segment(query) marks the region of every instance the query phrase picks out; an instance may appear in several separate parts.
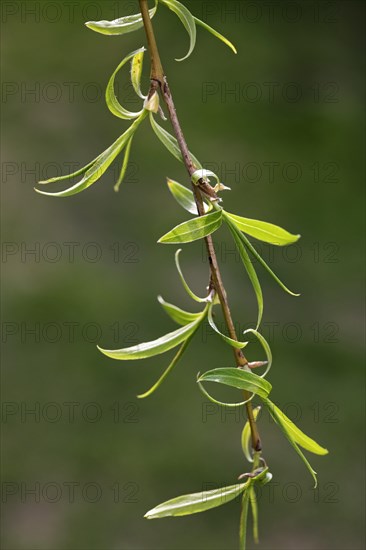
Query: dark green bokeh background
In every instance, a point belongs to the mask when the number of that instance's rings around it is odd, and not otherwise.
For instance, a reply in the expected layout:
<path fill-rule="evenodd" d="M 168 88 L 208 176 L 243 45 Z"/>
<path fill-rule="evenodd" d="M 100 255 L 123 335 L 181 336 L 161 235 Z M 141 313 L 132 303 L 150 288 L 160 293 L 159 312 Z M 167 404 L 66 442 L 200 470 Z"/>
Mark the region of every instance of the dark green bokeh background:
<path fill-rule="evenodd" d="M 174 247 L 156 245 L 157 238 L 188 216 L 172 201 L 164 181 L 167 175 L 187 184 L 185 172 L 159 144 L 146 123 L 133 143 L 132 168 L 118 195 L 112 191 L 117 172 L 112 170 L 88 191 L 69 199 L 44 198 L 32 191 L 40 169 L 42 178 L 67 170 L 66 162 L 86 163 L 113 142 L 127 124 L 109 115 L 103 97 L 93 100 L 123 56 L 145 43 L 142 31 L 122 37 L 102 37 L 83 27 L 83 21 L 96 17 L 108 19 L 134 11 L 135 2 L 76 2 L 73 15 L 63 2 L 3 2 L 2 71 L 3 156 L 2 161 L 3 252 L 3 414 L 2 418 L 3 548 L 8 550 L 155 549 L 236 549 L 239 509 L 237 502 L 195 517 L 147 522 L 142 515 L 161 501 L 185 493 L 232 483 L 247 467 L 239 449 L 242 419 L 207 407 L 194 382 L 197 371 L 230 364 L 231 354 L 210 332 L 198 335 L 180 366 L 154 396 L 141 402 L 134 396 L 151 385 L 168 362 L 168 355 L 125 365 L 99 355 L 94 343 L 115 347 L 159 336 L 173 327 L 154 298 L 159 294 L 185 307 L 192 308 L 179 283 L 173 263 Z M 164 62 L 190 147 L 206 165 L 214 163 L 232 192 L 225 195 L 226 208 L 249 217 L 266 219 L 303 235 L 299 245 L 284 252 L 277 248 L 271 262 L 290 287 L 303 293 L 298 299 L 286 295 L 261 271 L 265 300 L 264 335 L 270 336 L 275 359 L 271 377 L 273 396 L 306 431 L 331 451 L 327 457 L 313 457 L 312 462 L 319 475 L 319 491 L 314 493 L 308 473 L 275 426 L 264 416 L 260 425 L 266 457 L 274 474 L 274 484 L 260 495 L 261 549 L 338 550 L 363 549 L 363 473 L 362 450 L 363 409 L 362 232 L 363 176 L 364 2 L 187 2 L 193 11 L 230 37 L 238 47 L 238 56 L 200 29 L 197 48 L 191 58 L 180 65 L 173 60 L 186 52 L 188 38 L 175 16 L 162 7 L 154 21 Z M 255 320 L 255 301 L 241 265 L 232 255 L 229 236 L 223 229 L 215 238 L 234 316 L 242 330 Z M 185 247 L 182 259 L 187 276 L 197 292 L 204 292 L 208 270 L 200 244 Z M 119 82 L 133 109 L 126 72 Z M 70 420 L 67 403 L 75 403 L 75 420 Z M 39 418 L 21 411 L 39 406 Z M 270 182 L 268 163 L 275 163 L 275 178 Z M 37 256 L 26 255 L 24 250 L 39 246 Z M 100 500 L 93 502 L 95 485 L 101 489 Z M 237 178 L 227 171 L 236 166 L 242 174 Z M 39 484 L 40 496 L 25 493 Z M 251 359 L 259 358 L 254 347 L 247 350 Z M 74 262 L 67 253 L 75 242 Z M 90 422 L 97 406 L 101 417 Z M 203 97 L 208 82 L 213 95 Z M 237 86 L 239 97 L 226 93 Z M 39 18 L 27 12 L 35 5 Z M 74 482 L 74 500 L 67 488 Z M 91 262 L 96 249 L 102 257 Z M 38 337 L 26 332 L 35 327 Z M 270 101 L 268 87 L 275 89 Z"/>

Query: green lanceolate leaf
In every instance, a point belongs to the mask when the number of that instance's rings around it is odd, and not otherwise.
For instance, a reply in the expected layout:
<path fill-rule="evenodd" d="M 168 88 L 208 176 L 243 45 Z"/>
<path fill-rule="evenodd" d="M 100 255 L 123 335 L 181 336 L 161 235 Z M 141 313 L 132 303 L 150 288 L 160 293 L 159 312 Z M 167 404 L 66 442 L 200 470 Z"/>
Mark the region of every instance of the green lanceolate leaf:
<path fill-rule="evenodd" d="M 99 347 L 98 348 L 104 355 L 117 360 L 135 360 L 149 358 L 166 352 L 174 348 L 180 344 L 193 334 L 204 316 L 204 313 L 197 320 L 184 326 L 153 341 L 144 343 L 134 346 L 118 350 L 106 350 Z"/>
<path fill-rule="evenodd" d="M 101 178 L 101 177 L 118 155 L 126 146 L 128 142 L 135 132 L 141 122 L 145 117 L 147 113 L 143 112 L 139 118 L 135 120 L 131 126 L 107 149 L 95 159 L 92 164 L 88 164 L 88 169 L 84 172 L 84 176 L 80 181 L 69 188 L 63 191 L 52 193 L 45 192 L 38 189 L 35 189 L 38 193 L 49 196 L 60 197 L 65 197 L 74 195 L 84 190 Z M 62 177 L 60 178 L 53 178 L 49 181 L 59 181 L 66 178 Z M 66 177 L 68 178 L 72 177 L 72 174 Z"/>
<path fill-rule="evenodd" d="M 234 45 L 224 36 L 216 30 L 203 21 L 194 16 L 194 19 L 196 23 L 205 29 L 213 35 L 224 43 L 225 43 L 236 55 L 237 51 Z"/>
<path fill-rule="evenodd" d="M 178 203 L 186 210 L 192 214 L 198 215 L 197 207 L 194 198 L 193 192 L 184 186 L 177 182 L 167 177 L 167 183 L 170 191 L 173 196 Z M 206 213 L 212 209 L 212 206 L 204 202 L 204 209 Z"/>
<path fill-rule="evenodd" d="M 258 395 L 262 398 L 267 398 L 272 388 L 271 384 L 266 380 L 250 372 L 248 372 L 238 368 L 226 367 L 228 368 L 219 368 L 211 370 L 199 376 L 197 382 L 201 383 L 204 382 L 214 382 L 250 392 Z"/>
<path fill-rule="evenodd" d="M 114 189 L 117 193 L 119 190 L 119 188 L 124 179 L 128 166 L 131 149 L 132 142 L 133 138 L 133 134 L 127 144 L 125 150 L 124 157 L 119 177 L 115 185 L 114 184 Z"/>
<path fill-rule="evenodd" d="M 181 162 L 183 162 L 183 158 L 177 141 L 175 137 L 174 137 L 162 127 L 157 123 L 152 113 L 150 113 L 150 119 L 151 125 L 156 135 L 161 142 L 174 157 Z M 191 152 L 190 155 L 191 159 L 194 165 L 197 169 L 202 167 L 200 163 L 194 155 Z"/>
<path fill-rule="evenodd" d="M 136 396 L 141 399 L 151 396 L 160 386 L 177 364 L 183 355 L 189 344 L 194 334 L 194 333 L 186 339 L 183 343 L 166 370 L 164 372 L 158 380 L 149 390 L 144 393 Z"/>
<path fill-rule="evenodd" d="M 255 270 L 247 252 L 246 248 L 241 239 L 241 233 L 237 230 L 235 225 L 230 222 L 228 226 L 232 234 L 244 266 L 246 270 L 253 287 L 256 297 L 258 306 L 258 310 L 257 327 L 258 328 L 261 322 L 263 314 L 263 296 L 261 286 Z"/>
<path fill-rule="evenodd" d="M 278 412 L 278 408 L 267 398 L 263 400 L 263 401 L 267 408 L 268 408 L 269 412 L 274 419 L 289 442 L 301 459 L 310 473 L 314 480 L 314 487 L 318 486 L 317 485 L 317 475 L 315 471 L 312 467 L 309 462 L 300 449 L 294 436 L 292 431 L 289 428 L 288 423 L 283 420 L 283 415 L 282 410 Z M 325 455 L 327 451 L 324 448 L 325 453 L 321 453 Z"/>
<path fill-rule="evenodd" d="M 268 343 L 261 333 L 260 333 L 255 329 L 248 329 L 243 332 L 244 335 L 250 333 L 254 334 L 259 341 L 263 348 L 265 352 L 267 361 L 267 367 L 264 373 L 260 375 L 263 379 L 266 376 L 271 368 L 273 360 L 272 353 L 270 347 Z"/>
<path fill-rule="evenodd" d="M 274 245 L 281 246 L 292 244 L 300 238 L 300 235 L 293 235 L 280 227 L 266 222 L 246 218 L 225 212 L 225 217 L 230 219 L 239 230 L 257 239 Z"/>
<path fill-rule="evenodd" d="M 311 438 L 302 432 L 273 402 L 268 402 L 269 411 L 274 417 L 277 422 L 281 423 L 285 428 L 289 436 L 299 445 L 306 450 L 318 455 L 324 455 L 328 454 L 328 450 L 322 447 L 316 442 Z"/>
<path fill-rule="evenodd" d="M 211 327 L 226 343 L 235 348 L 240 349 L 244 348 L 248 343 L 249 342 L 241 342 L 233 339 L 220 332 L 213 320 L 213 304 L 210 304 L 209 308 L 208 309 L 208 321 Z"/>
<path fill-rule="evenodd" d="M 202 313 L 193 313 L 187 312 L 174 305 L 167 302 L 160 296 L 158 298 L 159 303 L 161 304 L 163 308 L 172 320 L 173 320 L 177 323 L 183 326 L 195 321 L 202 316 Z"/>
<path fill-rule="evenodd" d="M 253 538 L 255 543 L 258 544 L 259 542 L 258 520 L 258 507 L 256 495 L 255 490 L 253 485 L 248 489 L 249 495 L 249 497 L 251 508 L 253 524 Z"/>
<path fill-rule="evenodd" d="M 159 239 L 158 243 L 171 244 L 175 244 L 192 242 L 203 238 L 213 233 L 221 226 L 222 220 L 222 211 L 220 210 L 187 221 L 177 226 Z"/>
<path fill-rule="evenodd" d="M 190 56 L 194 49 L 196 42 L 196 25 L 195 20 L 193 16 L 189 10 L 182 4 L 176 0 L 159 0 L 178 16 L 188 33 L 190 40 L 190 45 L 189 50 L 185 57 L 180 59 L 176 59 L 176 61 L 182 61 L 186 59 Z"/>
<path fill-rule="evenodd" d="M 141 48 L 126 56 L 118 66 L 112 75 L 107 85 L 105 96 L 107 106 L 111 113 L 117 117 L 126 120 L 130 120 L 141 116 L 142 110 L 138 112 L 133 112 L 129 111 L 122 106 L 119 102 L 115 94 L 114 89 L 115 78 L 120 69 L 129 61 L 134 59 L 135 56 L 140 56 L 145 50 L 145 48 Z"/>
<path fill-rule="evenodd" d="M 204 298 L 201 298 L 196 295 L 190 288 L 187 283 L 182 272 L 179 261 L 179 256 L 182 250 L 180 249 L 176 251 L 175 256 L 175 262 L 178 273 L 184 288 L 189 296 L 195 301 L 201 303 L 208 302 L 208 297 Z"/>
<path fill-rule="evenodd" d="M 222 505 L 234 499 L 244 491 L 248 487 L 248 482 L 225 487 L 219 489 L 184 495 L 165 502 L 157 506 L 145 514 L 146 519 L 154 519 L 189 515 L 205 511 Z"/>
<path fill-rule="evenodd" d="M 300 294 L 293 292 L 289 289 L 284 284 L 271 269 L 265 261 L 256 250 L 245 235 L 242 233 L 240 233 L 240 237 L 242 241 L 248 249 L 253 255 L 261 264 L 284 291 L 293 296 L 300 296 Z"/>
<path fill-rule="evenodd" d="M 249 490 L 245 490 L 243 494 L 241 506 L 240 525 L 239 533 L 240 545 L 240 550 L 245 550 L 246 548 L 247 528 L 247 524 L 249 504 Z"/>
<path fill-rule="evenodd" d="M 244 426 L 241 437 L 241 442 L 242 448 L 244 455 L 248 461 L 252 463 L 253 461 L 252 455 L 250 451 L 251 447 L 251 431 L 249 421 L 247 420 Z M 262 407 L 258 406 L 257 407 L 253 409 L 253 412 L 254 420 L 256 420 L 261 409 L 261 408 Z"/>
<path fill-rule="evenodd" d="M 131 82 L 136 93 L 141 99 L 145 99 L 146 97 L 141 90 L 141 80 L 143 65 L 144 53 L 145 49 L 143 49 L 138 53 L 136 53 L 132 59 L 131 66 Z"/>
<path fill-rule="evenodd" d="M 98 156 L 86 165 L 75 172 L 62 176 L 58 176 L 51 178 L 47 180 L 43 180 L 38 182 L 38 185 L 43 185 L 70 179 L 77 176 L 84 174 L 98 159 L 100 155 L 98 155 Z"/>
<path fill-rule="evenodd" d="M 84 23 L 87 27 L 96 32 L 106 35 L 120 35 L 135 31 L 143 27 L 143 20 L 141 14 L 137 14 L 123 17 L 110 21 L 103 20 L 101 21 L 91 21 Z M 150 18 L 151 20 L 153 18 L 157 10 L 158 0 L 156 0 L 154 8 L 149 10 Z"/>

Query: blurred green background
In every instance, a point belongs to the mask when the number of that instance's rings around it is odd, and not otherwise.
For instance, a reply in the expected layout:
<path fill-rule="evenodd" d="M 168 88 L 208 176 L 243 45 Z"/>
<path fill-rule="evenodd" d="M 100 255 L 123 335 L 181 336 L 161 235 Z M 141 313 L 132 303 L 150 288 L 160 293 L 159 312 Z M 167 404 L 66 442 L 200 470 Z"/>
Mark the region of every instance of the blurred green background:
<path fill-rule="evenodd" d="M 145 362 L 117 363 L 100 355 L 94 346 L 121 347 L 160 336 L 174 327 L 155 300 L 157 295 L 189 309 L 193 307 L 181 287 L 174 266 L 174 248 L 155 244 L 162 234 L 188 217 L 171 198 L 165 182 L 166 175 L 188 184 L 184 169 L 160 146 L 146 122 L 135 139 L 128 176 L 117 195 L 113 190 L 119 163 L 88 191 L 69 199 L 44 198 L 33 191 L 35 182 L 85 164 L 112 143 L 127 125 L 107 112 L 102 92 L 111 74 L 124 55 L 145 43 L 143 31 L 120 37 L 104 37 L 89 30 L 82 24 L 89 19 L 110 19 L 136 11 L 137 1 L 2 2 L 2 188 L 3 240 L 2 501 L 3 517 L 2 548 L 9 550 L 142 549 L 146 550 L 237 549 L 239 510 L 237 501 L 198 516 L 149 522 L 142 515 L 156 504 L 177 495 L 233 483 L 248 467 L 239 448 L 243 414 L 216 410 L 203 399 L 195 383 L 196 372 L 231 364 L 231 352 L 205 327 L 195 339 L 181 364 L 156 394 L 141 402 L 135 397 L 153 383 L 170 360 L 167 354 Z M 186 1 L 192 11 L 231 38 L 239 50 L 237 55 L 199 28 L 197 48 L 189 60 L 178 64 L 173 59 L 186 54 L 188 38 L 176 17 L 162 6 L 154 20 L 162 56 L 189 145 L 207 167 L 215 169 L 233 192 L 225 194 L 225 207 L 244 216 L 268 220 L 302 234 L 299 244 L 286 249 L 260 248 L 284 281 L 302 296 L 296 299 L 284 293 L 260 270 L 265 298 L 263 333 L 273 346 L 274 366 L 270 376 L 274 398 L 303 429 L 331 451 L 327 457 L 310 457 L 319 475 L 319 490 L 313 491 L 310 475 L 266 415 L 260 421 L 265 456 L 275 477 L 260 495 L 260 549 L 363 549 L 363 354 L 363 265 L 361 249 L 363 189 L 364 2 Z M 251 287 L 224 229 L 214 239 L 238 330 L 254 325 L 256 311 Z M 186 245 L 181 259 L 187 277 L 198 294 L 204 292 L 209 271 L 201 244 Z M 119 79 L 120 95 L 132 109 L 139 108 L 128 84 L 127 70 Z M 246 354 L 253 360 L 259 356 L 254 345 Z"/>

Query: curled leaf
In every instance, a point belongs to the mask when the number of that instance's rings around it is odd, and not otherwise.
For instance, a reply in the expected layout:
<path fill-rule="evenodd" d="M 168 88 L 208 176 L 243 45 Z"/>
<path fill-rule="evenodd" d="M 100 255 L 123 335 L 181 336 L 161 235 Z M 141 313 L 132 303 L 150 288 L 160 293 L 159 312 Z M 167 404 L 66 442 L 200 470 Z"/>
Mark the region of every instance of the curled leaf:
<path fill-rule="evenodd" d="M 226 343 L 235 348 L 240 349 L 244 348 L 248 343 L 249 342 L 241 342 L 233 339 L 229 337 L 222 333 L 221 332 L 217 327 L 213 319 L 213 304 L 210 304 L 208 310 L 208 321 L 211 327 Z"/>
<path fill-rule="evenodd" d="M 266 380 L 252 373 L 239 368 L 225 367 L 227 368 L 217 368 L 209 371 L 199 376 L 197 382 L 201 383 L 204 382 L 214 382 L 250 392 L 258 395 L 262 398 L 267 398 L 272 388 L 271 384 Z"/>
<path fill-rule="evenodd" d="M 141 13 L 123 17 L 110 21 L 103 20 L 99 21 L 90 21 L 85 23 L 86 26 L 92 30 L 101 34 L 108 35 L 120 35 L 135 31 L 143 27 L 143 21 Z M 150 19 L 152 19 L 156 12 L 158 4 L 158 0 L 155 0 L 155 7 L 149 10 Z"/>
<path fill-rule="evenodd" d="M 177 0 L 160 0 L 163 5 L 167 6 L 171 10 L 178 16 L 188 33 L 190 41 L 190 45 L 188 53 L 184 57 L 180 59 L 176 59 L 176 61 L 182 61 L 186 59 L 190 56 L 194 49 L 196 42 L 196 26 L 195 19 L 189 10 L 182 4 Z"/>
<path fill-rule="evenodd" d="M 250 333 L 254 334 L 262 346 L 265 352 L 267 360 L 267 366 L 265 372 L 261 375 L 259 375 L 263 378 L 266 376 L 271 368 L 273 359 L 272 354 L 270 347 L 268 343 L 261 333 L 260 333 L 255 329 L 246 329 L 243 334 L 245 335 L 249 333 Z"/>
<path fill-rule="evenodd" d="M 178 273 L 184 288 L 189 296 L 195 301 L 201 303 L 206 302 L 208 301 L 208 297 L 204 298 L 201 298 L 196 295 L 190 288 L 185 279 L 179 263 L 179 256 L 182 250 L 180 249 L 176 251 L 175 256 L 175 262 Z"/>
<path fill-rule="evenodd" d="M 126 56 L 118 66 L 111 76 L 109 81 L 107 85 L 105 96 L 107 105 L 111 113 L 117 117 L 126 120 L 130 120 L 141 116 L 142 110 L 138 112 L 133 112 L 129 111 L 122 106 L 119 102 L 115 94 L 114 89 L 115 78 L 120 69 L 129 61 L 135 57 L 141 55 L 145 50 L 145 48 L 141 48 Z"/>
<path fill-rule="evenodd" d="M 200 390 L 202 394 L 206 397 L 212 402 L 218 405 L 229 408 L 237 408 L 241 407 L 249 402 L 254 398 L 255 394 L 253 393 L 249 398 L 244 401 L 235 403 L 232 403 L 222 402 L 212 397 L 206 390 L 202 384 L 199 380 L 199 374 L 197 382 Z"/>
<path fill-rule="evenodd" d="M 213 233 L 221 226 L 222 220 L 222 211 L 220 210 L 186 221 L 180 224 L 159 239 L 158 243 L 171 244 L 175 244 L 192 242 L 203 238 Z"/>
<path fill-rule="evenodd" d="M 136 93 L 141 99 L 145 99 L 146 97 L 141 91 L 141 80 L 143 65 L 144 53 L 145 49 L 142 50 L 135 54 L 132 59 L 131 66 L 131 82 Z"/>

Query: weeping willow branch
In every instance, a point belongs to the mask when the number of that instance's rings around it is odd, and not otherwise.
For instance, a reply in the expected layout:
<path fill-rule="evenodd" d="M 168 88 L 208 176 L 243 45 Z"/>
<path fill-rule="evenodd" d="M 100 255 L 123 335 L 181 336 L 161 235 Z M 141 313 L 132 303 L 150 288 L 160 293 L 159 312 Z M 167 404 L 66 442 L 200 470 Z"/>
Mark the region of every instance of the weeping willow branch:
<path fill-rule="evenodd" d="M 183 159 L 187 172 L 191 178 L 196 169 L 193 164 L 186 140 L 179 120 L 170 88 L 165 74 L 162 65 L 153 27 L 149 14 L 149 10 L 147 0 L 139 0 L 140 10 L 142 15 L 151 61 L 151 85 L 150 96 L 158 87 L 168 110 L 169 116 Z M 238 340 L 231 313 L 216 254 L 211 236 L 207 236 L 205 240 L 211 274 L 210 286 L 214 288 L 219 298 L 225 321 L 230 337 L 234 340 Z M 257 452 L 262 449 L 258 428 L 254 418 L 252 405 L 249 401 L 246 405 L 246 409 L 251 431 L 252 448 Z M 208 192 L 212 195 L 212 188 L 205 188 L 205 183 L 201 180 L 198 185 L 191 184 L 193 191 L 199 215 L 204 215 L 204 210 L 202 192 Z M 240 349 L 233 348 L 237 368 L 248 369 L 248 361 Z M 250 395 L 246 390 L 244 394 L 245 399 L 249 399 Z"/>

